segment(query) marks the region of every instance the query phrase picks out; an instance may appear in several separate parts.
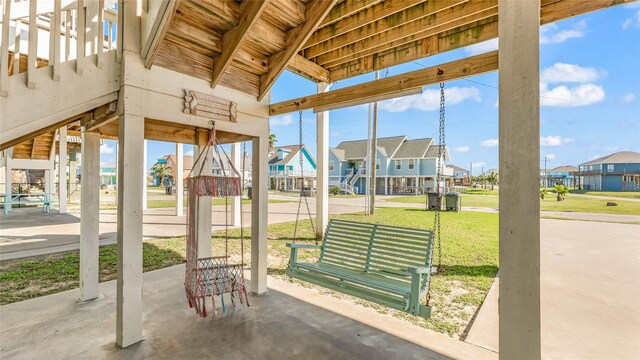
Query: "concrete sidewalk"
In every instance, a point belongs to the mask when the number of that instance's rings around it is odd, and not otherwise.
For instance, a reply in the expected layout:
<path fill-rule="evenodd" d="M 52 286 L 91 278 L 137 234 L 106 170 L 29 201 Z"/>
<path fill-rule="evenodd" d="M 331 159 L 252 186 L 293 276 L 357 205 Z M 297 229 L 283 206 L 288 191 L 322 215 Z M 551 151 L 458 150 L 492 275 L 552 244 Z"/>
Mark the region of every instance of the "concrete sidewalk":
<path fill-rule="evenodd" d="M 545 358 L 562 359 L 640 359 L 640 308 L 637 303 L 640 293 L 640 225 L 606 224 L 591 222 L 541 219 L 541 256 L 542 350 Z M 498 306 L 499 280 L 496 279 L 476 317 L 465 341 L 498 352 Z"/>

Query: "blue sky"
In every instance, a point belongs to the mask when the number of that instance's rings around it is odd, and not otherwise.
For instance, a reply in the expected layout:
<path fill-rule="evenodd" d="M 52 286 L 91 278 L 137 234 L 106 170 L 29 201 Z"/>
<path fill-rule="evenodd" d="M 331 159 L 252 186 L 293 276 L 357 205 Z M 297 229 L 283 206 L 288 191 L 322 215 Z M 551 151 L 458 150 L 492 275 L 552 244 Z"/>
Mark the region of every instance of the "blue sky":
<path fill-rule="evenodd" d="M 640 3 L 634 3 L 580 16 L 545 26 L 541 30 L 541 158 L 547 155 L 549 168 L 567 164 L 576 164 L 617 151 L 625 150 L 640 151 Z M 453 164 L 467 168 L 474 163 L 474 173 L 498 166 L 497 138 L 498 134 L 498 77 L 496 72 L 447 83 L 446 134 Z M 422 94 L 380 103 L 378 137 L 405 135 L 410 138 L 437 137 L 439 89 L 438 85 L 425 88 Z M 367 138 L 367 105 L 330 111 L 330 146 L 335 146 L 341 141 Z M 497 41 L 490 41 L 388 69 L 390 76 L 496 49 Z M 272 88 L 272 103 L 314 93 L 317 84 L 286 71 Z M 298 113 L 270 118 L 271 133 L 276 134 L 279 146 L 298 143 Z M 315 154 L 316 145 L 315 114 L 307 110 L 303 114 L 303 140 Z M 175 152 L 175 144 L 149 141 L 147 166 L 151 167 L 159 156 Z M 114 142 L 106 141 L 102 148 L 102 163 L 115 161 Z M 373 80 L 373 73 L 335 83 L 333 89 Z M 185 146 L 186 153 L 193 147 Z"/>

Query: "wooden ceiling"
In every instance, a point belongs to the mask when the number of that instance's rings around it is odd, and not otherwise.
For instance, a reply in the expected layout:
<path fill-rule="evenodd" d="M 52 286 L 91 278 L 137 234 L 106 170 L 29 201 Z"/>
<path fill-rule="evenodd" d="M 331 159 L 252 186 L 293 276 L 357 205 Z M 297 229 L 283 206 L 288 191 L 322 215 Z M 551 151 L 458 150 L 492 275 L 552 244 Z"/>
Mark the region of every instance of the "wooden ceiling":
<path fill-rule="evenodd" d="M 286 68 L 314 81 L 334 82 L 498 37 L 498 0 L 263 0 L 250 1 L 220 0 L 180 0 L 175 8 L 155 57 L 154 64 L 209 81 L 214 85 L 220 84 L 262 98 Z M 547 23 L 626 2 L 631 0 L 542 0 L 541 24 Z"/>

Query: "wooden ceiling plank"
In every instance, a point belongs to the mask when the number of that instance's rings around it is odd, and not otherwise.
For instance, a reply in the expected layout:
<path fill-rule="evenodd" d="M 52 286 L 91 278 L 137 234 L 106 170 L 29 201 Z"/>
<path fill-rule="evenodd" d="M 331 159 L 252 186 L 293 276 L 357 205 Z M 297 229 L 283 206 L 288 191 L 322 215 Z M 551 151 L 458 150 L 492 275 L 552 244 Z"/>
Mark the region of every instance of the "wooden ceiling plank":
<path fill-rule="evenodd" d="M 168 0 L 160 3 L 160 7 L 157 14 L 149 14 L 149 18 L 145 17 L 143 20 L 152 22 L 148 39 L 147 38 L 141 51 L 141 55 L 144 60 L 146 68 L 150 68 L 153 63 L 159 47 L 160 43 L 165 36 L 169 28 L 173 18 L 179 6 L 181 0 Z"/>
<path fill-rule="evenodd" d="M 223 37 L 222 54 L 213 59 L 213 71 L 211 83 L 211 87 L 214 88 L 219 84 L 222 76 L 229 66 L 247 38 L 250 30 L 261 16 L 270 0 L 256 0 L 254 1 L 244 1 L 241 6 L 240 11 L 240 18 L 237 26 L 225 33 Z"/>
<path fill-rule="evenodd" d="M 449 8 L 448 2 L 427 2 L 388 17 L 382 20 L 354 30 L 346 34 L 333 38 L 304 50 L 305 57 L 311 59 L 340 48 L 353 44 L 354 51 L 363 50 L 373 46 L 379 46 L 422 31 L 429 28 L 449 22 L 454 22 L 463 16 L 468 16 L 494 7 L 497 14 L 497 0 L 472 0 Z"/>
<path fill-rule="evenodd" d="M 480 12 L 476 12 L 457 19 L 453 21 L 447 21 L 447 18 L 439 18 L 435 14 L 436 20 L 433 26 L 407 36 L 399 37 L 405 34 L 398 34 L 390 39 L 390 42 L 385 42 L 381 40 L 382 37 L 370 40 L 377 41 L 381 44 L 371 46 L 368 38 L 361 43 L 352 44 L 352 46 L 344 47 L 319 56 L 315 59 L 317 63 L 326 68 L 331 68 L 341 64 L 378 53 L 382 51 L 401 46 L 412 42 L 419 39 L 427 38 L 433 35 L 459 28 L 478 21 L 492 17 L 497 17 L 497 8 L 491 8 Z"/>
<path fill-rule="evenodd" d="M 397 75 L 374 81 L 347 87 L 336 90 L 277 103 L 270 106 L 270 116 L 302 110 L 331 106 L 338 104 L 352 103 L 359 100 L 368 99 L 443 82 L 494 71 L 498 69 L 498 51 L 491 52 L 423 69 Z"/>
<path fill-rule="evenodd" d="M 342 2 L 337 3 L 320 23 L 319 28 L 322 28 L 366 9 L 380 3 L 385 0 L 347 0 Z"/>
<path fill-rule="evenodd" d="M 315 31 L 303 47 L 305 49 L 356 29 L 381 20 L 387 22 L 386 18 L 395 14 L 406 11 L 415 6 L 419 6 L 423 11 L 427 6 L 427 4 L 432 4 L 435 2 L 423 0 L 388 0 L 376 5 L 341 20 L 331 25 Z M 463 3 L 469 0 L 459 0 L 442 2 L 438 8 L 442 9 Z M 431 14 L 429 13 L 424 13 L 423 17 Z"/>
<path fill-rule="evenodd" d="M 261 77 L 260 82 L 258 100 L 262 100 L 268 92 L 276 80 L 285 69 L 287 65 L 300 50 L 302 46 L 335 4 L 338 0 L 314 0 L 305 6 L 305 22 L 300 26 L 289 31 L 287 35 L 287 46 L 282 52 L 272 55 L 269 59 L 269 72 Z"/>
<path fill-rule="evenodd" d="M 287 69 L 304 77 L 315 82 L 329 82 L 329 71 L 323 67 L 311 61 L 300 55 L 296 54 L 293 59 L 288 65 Z"/>

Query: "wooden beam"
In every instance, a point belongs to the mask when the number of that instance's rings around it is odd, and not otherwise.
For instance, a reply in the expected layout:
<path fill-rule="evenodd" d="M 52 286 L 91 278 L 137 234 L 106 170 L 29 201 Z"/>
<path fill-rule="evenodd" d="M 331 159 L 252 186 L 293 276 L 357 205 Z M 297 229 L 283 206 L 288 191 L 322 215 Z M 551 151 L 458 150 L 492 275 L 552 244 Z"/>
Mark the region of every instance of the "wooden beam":
<path fill-rule="evenodd" d="M 296 54 L 291 62 L 288 66 L 288 70 L 289 70 L 315 82 L 329 82 L 329 71 L 323 67 L 311 61 L 300 55 Z"/>
<path fill-rule="evenodd" d="M 437 3 L 432 1 L 418 0 L 388 0 L 363 11 L 343 19 L 327 27 L 315 31 L 306 43 L 303 48 L 304 49 L 344 34 L 356 29 L 365 27 L 373 35 L 375 31 L 383 31 L 380 25 L 386 24 L 389 26 L 398 26 L 402 24 L 386 18 L 392 15 L 400 19 L 405 19 L 410 21 L 410 15 L 421 13 L 426 17 L 432 13 L 426 11 L 430 8 L 439 11 L 469 1 L 465 0 L 446 1 Z"/>
<path fill-rule="evenodd" d="M 149 15 L 149 19 L 145 17 L 145 22 L 151 22 L 145 30 L 145 26 L 141 26 L 141 31 L 149 31 L 148 34 L 144 39 L 145 39 L 141 52 L 146 68 L 150 68 L 153 63 L 159 47 L 160 43 L 164 38 L 167 32 L 172 19 L 176 12 L 181 0 L 164 0 L 160 5 L 160 7 L 157 12 Z"/>
<path fill-rule="evenodd" d="M 385 94 L 390 94 L 434 84 L 498 70 L 498 51 L 488 53 L 479 55 L 435 66 L 374 81 L 347 87 L 336 90 L 277 103 L 270 106 L 270 116 L 277 115 L 296 111 L 347 103 L 381 96 Z"/>
<path fill-rule="evenodd" d="M 471 0 L 453 7 L 449 7 L 449 2 L 427 2 L 388 17 L 368 26 L 362 27 L 343 35 L 331 39 L 315 46 L 305 49 L 304 54 L 306 58 L 313 58 L 323 54 L 331 52 L 349 45 L 349 49 L 354 52 L 361 51 L 374 46 L 379 46 L 420 32 L 435 26 L 457 21 L 461 18 L 489 9 L 494 8 L 497 15 L 497 0 Z"/>
<path fill-rule="evenodd" d="M 273 55 L 269 59 L 269 72 L 261 77 L 259 91 L 258 100 L 262 100 L 269 91 L 276 80 L 284 70 L 287 65 L 300 50 L 309 37 L 338 0 L 313 0 L 306 5 L 305 12 L 305 20 L 304 24 L 287 32 L 287 47 L 282 51 Z"/>
<path fill-rule="evenodd" d="M 334 6 L 326 17 L 321 21 L 319 28 L 322 28 L 332 24 L 340 20 L 383 2 L 385 0 L 345 0 L 347 1 L 340 2 Z"/>
<path fill-rule="evenodd" d="M 115 101 L 108 104 L 103 105 L 97 108 L 92 112 L 90 117 L 84 118 L 81 124 L 85 129 L 85 131 L 92 131 L 113 121 L 118 119 L 118 117 L 115 113 L 117 108 L 117 102 Z"/>
<path fill-rule="evenodd" d="M 240 18 L 237 26 L 223 34 L 222 53 L 213 60 L 213 74 L 210 87 L 214 88 L 219 84 L 223 74 L 229 66 L 248 37 L 249 31 L 258 20 L 268 4 L 271 0 L 256 0 L 252 1 L 245 1 L 241 4 L 240 11 Z"/>

